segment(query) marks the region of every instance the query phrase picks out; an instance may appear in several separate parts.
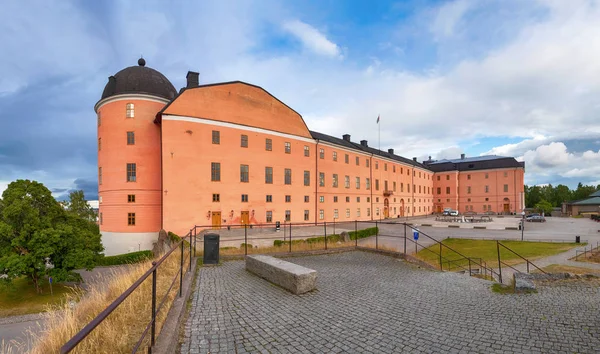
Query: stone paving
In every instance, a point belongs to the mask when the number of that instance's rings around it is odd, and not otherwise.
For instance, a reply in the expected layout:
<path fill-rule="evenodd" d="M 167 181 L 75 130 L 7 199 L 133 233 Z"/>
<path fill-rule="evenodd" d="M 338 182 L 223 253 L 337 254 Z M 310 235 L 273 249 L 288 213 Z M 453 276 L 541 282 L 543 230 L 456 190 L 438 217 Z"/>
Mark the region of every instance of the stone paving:
<path fill-rule="evenodd" d="M 389 353 L 393 352 L 496 353 L 532 352 L 597 353 L 600 347 L 600 283 L 597 279 L 548 283 L 538 288 L 538 294 L 518 295 L 499 295 L 490 290 L 491 282 L 453 273 L 443 273 L 419 268 L 398 259 L 374 253 L 355 251 L 328 255 L 288 258 L 286 260 L 318 271 L 317 290 L 303 295 L 294 295 L 245 271 L 243 261 L 224 262 L 221 266 L 200 268 L 181 348 L 181 353 L 244 353 L 249 352 L 272 353 L 299 353 L 348 352 Z"/>

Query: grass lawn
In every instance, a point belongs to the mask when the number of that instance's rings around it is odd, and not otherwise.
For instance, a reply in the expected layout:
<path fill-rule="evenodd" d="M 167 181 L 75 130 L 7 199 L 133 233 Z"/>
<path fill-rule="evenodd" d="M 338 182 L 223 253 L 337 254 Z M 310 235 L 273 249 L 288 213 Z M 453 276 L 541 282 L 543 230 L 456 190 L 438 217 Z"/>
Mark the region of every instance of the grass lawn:
<path fill-rule="evenodd" d="M 490 267 L 498 267 L 498 260 L 496 240 L 480 240 L 458 239 L 450 238 L 442 241 L 443 244 L 468 257 L 475 259 L 479 262 L 479 257 Z M 527 259 L 532 260 L 549 256 L 563 252 L 575 247 L 581 246 L 583 244 L 568 243 L 528 242 L 526 241 L 502 241 L 500 242 Z M 458 254 L 443 246 L 442 251 L 443 270 L 455 270 L 461 267 L 468 267 L 468 260 L 464 259 Z M 439 246 L 437 244 L 417 252 L 417 257 L 439 268 Z M 500 252 L 501 260 L 506 263 L 512 265 L 525 262 L 520 258 L 500 245 Z"/>
<path fill-rule="evenodd" d="M 61 302 L 64 294 L 70 292 L 70 288 L 60 284 L 53 284 L 53 295 L 50 295 L 50 288 L 46 279 L 42 285 L 42 294 L 37 294 L 33 283 L 27 278 L 17 278 L 10 284 L 4 285 L 0 285 L 0 317 L 20 315 L 42 312 L 46 309 L 46 304 L 56 304 Z"/>
<path fill-rule="evenodd" d="M 584 274 L 596 274 L 600 273 L 600 270 L 596 269 L 581 267 L 571 266 L 565 265 L 553 264 L 543 268 L 543 270 L 549 273 L 561 273 Z"/>

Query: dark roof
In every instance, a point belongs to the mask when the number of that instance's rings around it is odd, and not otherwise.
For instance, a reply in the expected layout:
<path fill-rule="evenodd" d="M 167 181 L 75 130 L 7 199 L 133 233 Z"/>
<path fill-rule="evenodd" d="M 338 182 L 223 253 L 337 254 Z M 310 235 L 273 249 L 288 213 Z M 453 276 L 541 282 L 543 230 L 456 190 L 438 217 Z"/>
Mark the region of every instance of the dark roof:
<path fill-rule="evenodd" d="M 431 170 L 425 165 L 420 163 L 413 160 L 409 159 L 393 154 L 356 143 L 335 137 L 314 131 L 310 131 L 313 138 L 317 140 L 324 141 L 351 149 L 356 150 L 383 157 L 401 162 L 410 165 Z"/>
<path fill-rule="evenodd" d="M 480 170 L 502 168 L 526 167 L 524 162 L 518 162 L 514 157 L 505 157 L 492 155 L 490 156 L 483 156 L 471 158 L 447 160 L 435 161 L 430 162 L 426 161 L 425 162 L 429 169 L 435 172 L 454 171 L 461 171 Z"/>
<path fill-rule="evenodd" d="M 600 190 L 597 191 L 589 195 L 591 196 L 588 197 L 600 197 Z"/>
<path fill-rule="evenodd" d="M 151 68 L 145 67 L 145 61 L 140 59 L 137 66 L 128 67 L 120 71 L 113 76 L 109 77 L 109 80 L 104 89 L 101 99 L 124 93 L 142 93 L 162 97 L 170 100 L 174 98 L 177 92 L 171 82 L 161 73 Z"/>
<path fill-rule="evenodd" d="M 571 203 L 571 204 L 576 205 L 600 205 L 600 197 L 595 196 L 595 197 L 590 198 L 586 199 Z"/>

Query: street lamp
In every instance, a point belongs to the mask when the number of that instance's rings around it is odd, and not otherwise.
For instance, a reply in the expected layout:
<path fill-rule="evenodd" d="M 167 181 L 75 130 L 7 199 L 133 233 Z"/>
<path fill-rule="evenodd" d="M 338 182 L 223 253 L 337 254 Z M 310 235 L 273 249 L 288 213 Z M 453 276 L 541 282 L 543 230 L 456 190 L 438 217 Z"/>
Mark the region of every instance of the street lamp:
<path fill-rule="evenodd" d="M 525 218 L 525 214 L 524 209 L 521 214 L 522 215 L 521 226 L 522 236 L 521 241 L 525 240 L 524 239 L 524 232 Z"/>

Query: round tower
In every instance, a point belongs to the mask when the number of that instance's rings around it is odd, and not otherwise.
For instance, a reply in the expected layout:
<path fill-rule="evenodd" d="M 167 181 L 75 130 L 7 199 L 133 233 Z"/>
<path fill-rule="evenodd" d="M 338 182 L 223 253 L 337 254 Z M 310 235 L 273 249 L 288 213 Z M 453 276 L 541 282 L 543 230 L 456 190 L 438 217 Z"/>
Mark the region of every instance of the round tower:
<path fill-rule="evenodd" d="M 101 98 L 94 108 L 97 114 L 98 136 L 99 224 L 106 256 L 153 248 L 151 242 L 156 241 L 161 227 L 161 136 L 160 127 L 153 122 L 157 113 L 176 96 L 176 90 L 169 80 L 159 72 L 145 66 L 145 59 L 140 59 L 137 66 L 128 67 L 109 77 Z"/>

